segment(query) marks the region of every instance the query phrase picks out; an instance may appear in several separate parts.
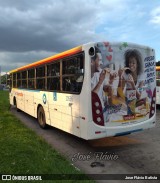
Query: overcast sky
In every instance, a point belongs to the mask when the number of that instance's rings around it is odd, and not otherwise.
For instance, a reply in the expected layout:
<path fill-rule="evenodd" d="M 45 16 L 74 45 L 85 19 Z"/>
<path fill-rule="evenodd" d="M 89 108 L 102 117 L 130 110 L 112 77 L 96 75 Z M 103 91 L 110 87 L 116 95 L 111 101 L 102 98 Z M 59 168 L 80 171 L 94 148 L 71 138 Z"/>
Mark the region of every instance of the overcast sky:
<path fill-rule="evenodd" d="M 156 61 L 160 60 L 160 0 L 79 0 L 81 1 L 75 0 L 0 0 L 0 64 L 2 72 L 7 72 L 10 70 L 18 67 L 38 60 L 54 54 L 88 42 L 97 41 L 127 41 L 147 45 L 154 48 L 156 52 Z"/>

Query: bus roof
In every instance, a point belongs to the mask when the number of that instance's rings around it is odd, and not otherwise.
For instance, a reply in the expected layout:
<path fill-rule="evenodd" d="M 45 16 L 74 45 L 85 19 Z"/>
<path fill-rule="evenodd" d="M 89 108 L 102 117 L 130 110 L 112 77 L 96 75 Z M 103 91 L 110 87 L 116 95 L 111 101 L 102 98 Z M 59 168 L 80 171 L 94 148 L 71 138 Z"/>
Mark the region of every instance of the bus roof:
<path fill-rule="evenodd" d="M 69 50 L 63 52 L 52 56 L 50 57 L 45 58 L 41 60 L 34 62 L 30 64 L 28 64 L 26 65 L 13 70 L 9 71 L 9 73 L 12 73 L 20 71 L 31 68 L 36 67 L 36 66 L 51 62 L 52 61 L 63 58 L 67 56 L 70 56 L 74 54 L 78 53 L 82 51 L 82 46 L 78 46 L 78 47 L 73 48 Z"/>

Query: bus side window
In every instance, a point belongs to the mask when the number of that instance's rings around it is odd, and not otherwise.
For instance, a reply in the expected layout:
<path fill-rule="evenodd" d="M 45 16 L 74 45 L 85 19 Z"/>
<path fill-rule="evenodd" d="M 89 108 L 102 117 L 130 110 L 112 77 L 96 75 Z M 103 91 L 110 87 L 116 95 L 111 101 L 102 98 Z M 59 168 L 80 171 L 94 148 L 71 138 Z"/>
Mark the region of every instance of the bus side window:
<path fill-rule="evenodd" d="M 62 85 L 63 91 L 74 93 L 75 93 L 79 94 L 81 91 L 83 82 L 84 66 L 83 59 L 83 55 L 81 54 L 77 55 L 76 55 L 73 57 L 65 59 L 62 62 L 62 69 L 63 67 L 62 74 L 63 74 Z"/>
<path fill-rule="evenodd" d="M 81 90 L 83 82 L 83 76 L 72 76 L 68 77 L 64 77 L 63 80 L 63 89 L 64 91 L 73 92 L 79 93 Z"/>
<path fill-rule="evenodd" d="M 37 79 L 37 87 L 35 88 L 45 90 L 45 79 L 43 78 L 39 79 Z"/>
<path fill-rule="evenodd" d="M 21 76 L 21 72 L 18 72 L 17 75 L 17 88 L 21 88 L 22 87 L 21 80 L 22 82 Z"/>
<path fill-rule="evenodd" d="M 22 88 L 27 88 L 27 71 L 23 71 L 22 74 Z"/>
<path fill-rule="evenodd" d="M 28 88 L 30 89 L 34 89 L 35 88 L 34 84 L 35 86 L 35 69 L 31 69 L 29 70 L 28 71 Z"/>
<path fill-rule="evenodd" d="M 70 91 L 71 83 L 69 78 L 67 77 L 65 78 L 63 78 L 63 90 L 66 91 Z"/>
<path fill-rule="evenodd" d="M 47 89 L 50 90 L 59 91 L 60 89 L 60 81 L 59 77 L 55 78 L 47 78 Z"/>
<path fill-rule="evenodd" d="M 61 62 L 57 61 L 56 62 L 49 65 L 47 65 L 47 89 L 53 91 L 59 91 L 60 89 L 60 63 Z"/>
<path fill-rule="evenodd" d="M 36 89 L 40 89 L 45 90 L 45 66 L 40 66 L 42 67 L 37 67 L 36 70 Z"/>

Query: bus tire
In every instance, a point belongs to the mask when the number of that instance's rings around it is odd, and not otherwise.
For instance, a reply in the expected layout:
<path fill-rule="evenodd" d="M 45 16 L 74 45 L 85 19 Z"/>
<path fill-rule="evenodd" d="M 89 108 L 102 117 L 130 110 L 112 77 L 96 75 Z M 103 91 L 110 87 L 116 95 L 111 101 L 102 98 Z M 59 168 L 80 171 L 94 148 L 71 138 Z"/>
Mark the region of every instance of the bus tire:
<path fill-rule="evenodd" d="M 14 99 L 13 103 L 15 107 L 17 112 L 20 112 L 21 110 L 17 108 L 17 102 L 15 96 Z"/>
<path fill-rule="evenodd" d="M 44 110 L 42 106 L 41 105 L 38 109 L 37 117 L 38 121 L 40 127 L 44 129 L 47 127 L 46 123 L 46 119 Z"/>

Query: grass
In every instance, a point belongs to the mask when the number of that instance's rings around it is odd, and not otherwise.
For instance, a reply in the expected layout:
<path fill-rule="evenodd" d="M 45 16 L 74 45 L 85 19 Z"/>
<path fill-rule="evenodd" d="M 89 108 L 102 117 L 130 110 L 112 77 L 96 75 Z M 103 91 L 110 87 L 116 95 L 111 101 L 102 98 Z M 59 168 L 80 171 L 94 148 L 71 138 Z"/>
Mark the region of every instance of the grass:
<path fill-rule="evenodd" d="M 34 131 L 25 127 L 20 120 L 15 117 L 9 110 L 9 100 L 8 95 L 10 94 L 6 91 L 0 91 L 0 174 L 23 174 L 27 175 L 32 174 L 62 174 L 60 175 L 66 174 L 70 174 L 70 176 L 75 175 L 73 174 L 79 175 L 83 174 L 80 178 L 84 177 L 86 178 L 85 182 L 95 182 L 88 179 L 83 172 L 79 171 L 72 166 L 70 162 L 63 157 L 55 150 L 40 137 L 36 135 Z M 69 178 L 72 179 L 66 182 L 81 182 L 74 180 L 74 176 Z M 52 180 L 46 182 L 62 182 L 62 180 Z M 19 182 L 21 181 L 16 181 Z"/>

